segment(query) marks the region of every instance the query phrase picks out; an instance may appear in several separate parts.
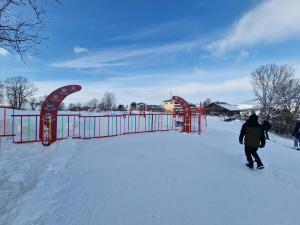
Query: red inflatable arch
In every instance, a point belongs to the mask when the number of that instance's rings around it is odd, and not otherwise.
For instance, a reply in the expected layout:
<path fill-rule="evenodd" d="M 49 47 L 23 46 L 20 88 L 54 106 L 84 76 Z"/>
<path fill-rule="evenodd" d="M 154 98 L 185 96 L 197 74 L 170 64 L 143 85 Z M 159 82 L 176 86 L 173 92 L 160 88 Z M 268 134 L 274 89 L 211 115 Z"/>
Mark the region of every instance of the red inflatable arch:
<path fill-rule="evenodd" d="M 75 92 L 77 92 L 81 90 L 81 86 L 79 85 L 69 85 L 60 88 L 51 93 L 46 99 L 43 103 L 41 107 L 40 119 L 40 123 L 39 136 L 41 141 L 44 146 L 48 146 L 53 143 L 57 140 L 57 115 L 59 107 L 63 100 L 69 95 Z"/>
<path fill-rule="evenodd" d="M 190 106 L 188 102 L 182 98 L 177 96 L 173 96 L 172 99 L 173 100 L 179 104 L 180 104 L 183 110 L 183 117 L 184 123 L 182 132 L 187 132 L 187 133 L 191 132 L 191 110 Z"/>

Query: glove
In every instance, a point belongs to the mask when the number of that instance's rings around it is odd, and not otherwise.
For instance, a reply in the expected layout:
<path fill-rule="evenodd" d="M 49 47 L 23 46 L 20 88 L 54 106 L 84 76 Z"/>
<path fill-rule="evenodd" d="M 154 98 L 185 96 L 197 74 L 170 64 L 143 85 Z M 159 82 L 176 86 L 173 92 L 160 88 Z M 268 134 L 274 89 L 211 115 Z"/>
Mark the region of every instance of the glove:
<path fill-rule="evenodd" d="M 264 148 L 265 145 L 261 145 L 263 144 L 259 145 L 259 148 Z"/>
<path fill-rule="evenodd" d="M 243 144 L 243 140 L 240 139 L 239 142 L 241 144 Z"/>

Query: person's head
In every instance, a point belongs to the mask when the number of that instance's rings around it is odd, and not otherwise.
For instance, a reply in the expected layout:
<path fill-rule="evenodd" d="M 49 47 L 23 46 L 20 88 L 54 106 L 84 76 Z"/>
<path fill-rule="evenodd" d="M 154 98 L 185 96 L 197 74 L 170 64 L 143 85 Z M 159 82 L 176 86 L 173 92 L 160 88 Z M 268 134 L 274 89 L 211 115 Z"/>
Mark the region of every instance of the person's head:
<path fill-rule="evenodd" d="M 249 120 L 254 121 L 258 121 L 258 116 L 256 114 L 252 114 L 251 116 L 250 114 Z"/>

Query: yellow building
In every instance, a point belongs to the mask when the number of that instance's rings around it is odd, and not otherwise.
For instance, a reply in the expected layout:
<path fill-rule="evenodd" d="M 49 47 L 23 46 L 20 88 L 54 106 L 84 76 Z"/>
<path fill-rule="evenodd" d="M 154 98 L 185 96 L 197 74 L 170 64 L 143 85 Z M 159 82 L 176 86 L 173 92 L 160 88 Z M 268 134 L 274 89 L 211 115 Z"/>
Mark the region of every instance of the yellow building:
<path fill-rule="evenodd" d="M 163 101 L 163 107 L 165 111 L 172 112 L 173 112 L 175 107 L 176 111 L 178 111 L 182 110 L 182 109 L 181 105 L 176 102 L 175 103 L 172 99 L 168 99 L 168 100 Z M 189 104 L 192 110 L 197 110 L 197 108 L 194 104 L 190 103 Z"/>

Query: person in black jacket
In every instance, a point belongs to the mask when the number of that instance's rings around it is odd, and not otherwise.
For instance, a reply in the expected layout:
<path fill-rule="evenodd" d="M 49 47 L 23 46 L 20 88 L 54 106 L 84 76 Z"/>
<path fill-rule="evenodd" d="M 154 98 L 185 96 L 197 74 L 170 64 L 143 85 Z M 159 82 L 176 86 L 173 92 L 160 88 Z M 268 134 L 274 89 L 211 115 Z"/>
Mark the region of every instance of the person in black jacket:
<path fill-rule="evenodd" d="M 265 137 L 265 138 L 269 140 L 270 140 L 269 137 L 268 132 L 271 128 L 271 124 L 267 121 L 269 120 L 265 120 L 264 122 L 263 120 L 262 127 L 264 131 Z"/>
<path fill-rule="evenodd" d="M 243 144 L 243 138 L 244 140 L 245 149 L 245 153 L 248 163 L 245 165 L 249 167 L 247 168 L 253 169 L 253 164 L 254 164 L 252 156 L 253 157 L 254 157 L 258 169 L 262 169 L 265 167 L 264 166 L 258 154 L 257 153 L 258 147 L 263 148 L 265 145 L 265 138 L 263 129 L 261 125 L 259 124 L 257 115 L 253 114 L 249 118 L 243 125 L 240 133 L 239 140 L 240 143 Z"/>
<path fill-rule="evenodd" d="M 292 134 L 292 137 L 294 141 L 294 149 L 295 147 L 298 151 L 299 149 L 298 145 L 299 147 L 300 137 L 300 131 L 299 133 L 300 126 L 300 122 L 297 122 Z"/>

